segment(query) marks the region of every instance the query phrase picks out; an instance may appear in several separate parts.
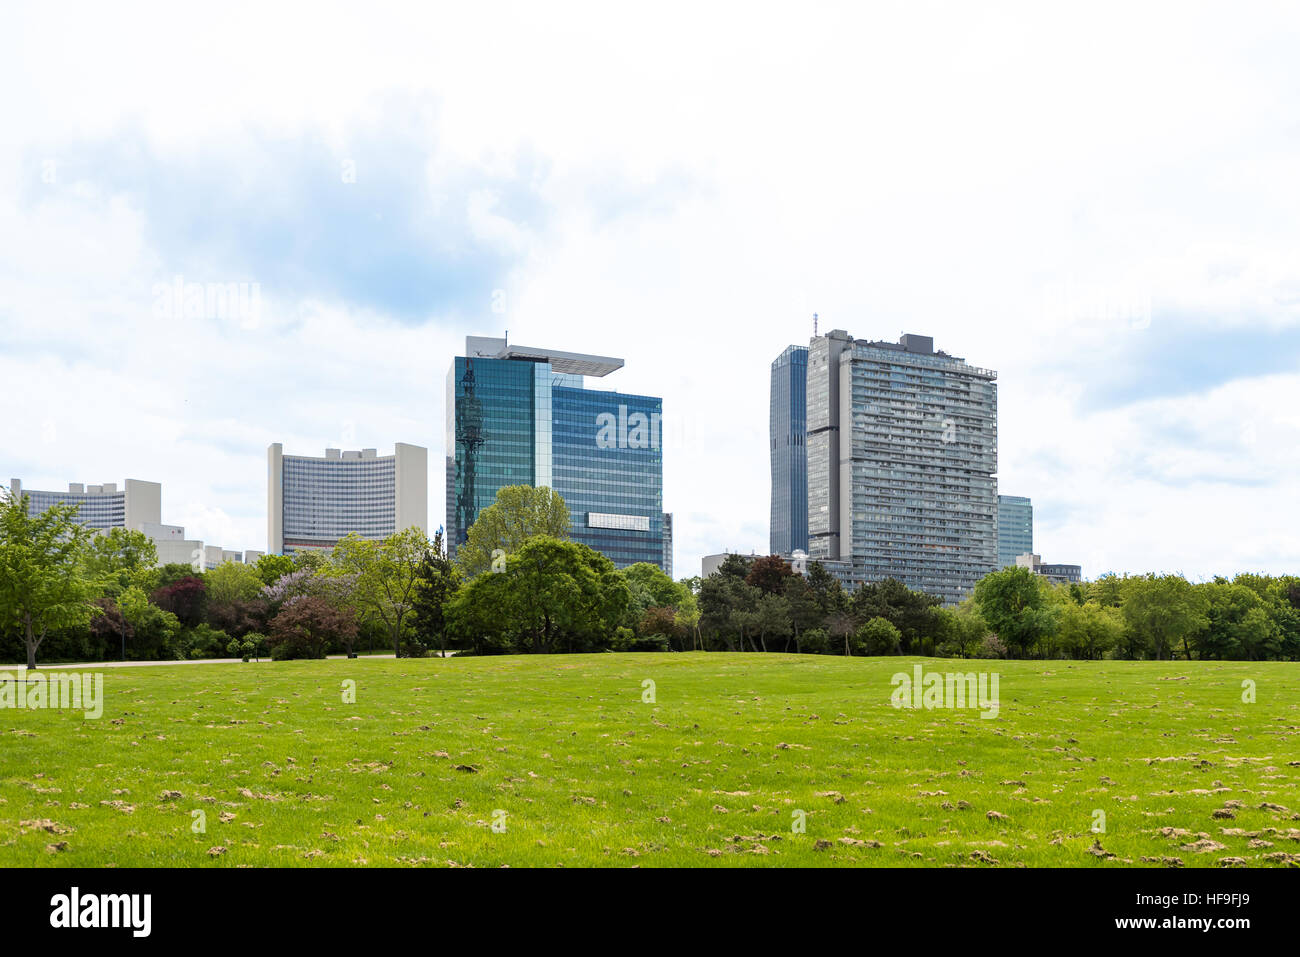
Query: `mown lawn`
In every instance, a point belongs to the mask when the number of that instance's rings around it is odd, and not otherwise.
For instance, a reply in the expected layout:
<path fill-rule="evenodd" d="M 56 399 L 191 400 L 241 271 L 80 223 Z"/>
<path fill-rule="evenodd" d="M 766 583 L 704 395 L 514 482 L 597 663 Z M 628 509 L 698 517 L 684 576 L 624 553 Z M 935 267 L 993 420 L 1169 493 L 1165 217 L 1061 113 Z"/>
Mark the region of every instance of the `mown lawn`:
<path fill-rule="evenodd" d="M 0 710 L 0 866 L 576 865 L 1175 866 L 1296 866 L 1300 857 L 1300 665 L 1281 663 L 966 662 L 740 654 L 617 655 L 290 662 L 105 669 L 103 718 L 88 721 L 79 712 Z M 890 706 L 891 676 L 919 662 L 932 671 L 996 669 L 1000 676 L 1000 714 L 984 721 L 977 710 L 900 710 Z M 1255 681 L 1257 702 L 1242 703 L 1242 680 Z M 343 702 L 344 680 L 356 681 L 355 703 Z M 654 681 L 655 702 L 642 702 L 645 680 Z M 1105 833 L 1092 832 L 1097 811 L 1105 813 Z M 195 834 L 195 811 L 202 811 L 206 830 Z"/>

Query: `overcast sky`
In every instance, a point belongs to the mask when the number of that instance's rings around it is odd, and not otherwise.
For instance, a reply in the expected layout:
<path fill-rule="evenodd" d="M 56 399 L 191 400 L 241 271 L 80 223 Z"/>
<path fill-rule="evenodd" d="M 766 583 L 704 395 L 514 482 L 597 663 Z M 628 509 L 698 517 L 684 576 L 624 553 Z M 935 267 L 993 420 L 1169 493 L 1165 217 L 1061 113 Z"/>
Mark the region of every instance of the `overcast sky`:
<path fill-rule="evenodd" d="M 1295 4 L 850 4 L 600 4 L 447 4 L 435 12 L 372 3 L 212 5 L 209 10 L 33 4 L 7 9 L 0 50 L 0 470 L 36 489 L 137 478 L 163 483 L 163 520 L 227 549 L 266 548 L 266 445 L 279 441 L 291 455 L 410 442 L 430 448 L 430 530 L 443 523 L 444 379 L 467 333 L 627 359 L 602 385 L 665 399 L 665 509 L 676 514 L 676 575 L 697 574 L 701 554 L 768 548 L 768 393 L 770 360 L 821 324 L 864 339 L 933 334 L 937 347 L 999 372 L 1000 491 L 1034 499 L 1036 548 L 1047 561 L 1081 563 L 1085 572 L 1167 570 L 1198 578 L 1244 570 L 1300 572 L 1300 11 Z M 192 316 L 164 290 L 183 283 L 257 283 L 259 309 Z"/>

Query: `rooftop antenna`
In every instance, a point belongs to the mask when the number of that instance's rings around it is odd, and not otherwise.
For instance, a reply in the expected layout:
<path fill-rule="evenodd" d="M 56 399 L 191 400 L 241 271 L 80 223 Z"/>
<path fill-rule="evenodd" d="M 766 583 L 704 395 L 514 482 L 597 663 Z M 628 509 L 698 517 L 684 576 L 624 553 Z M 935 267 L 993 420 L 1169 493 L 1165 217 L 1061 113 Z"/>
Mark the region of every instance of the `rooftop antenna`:
<path fill-rule="evenodd" d="M 818 333 L 818 314 L 814 313 L 813 317 L 814 321 L 814 337 L 817 337 Z"/>

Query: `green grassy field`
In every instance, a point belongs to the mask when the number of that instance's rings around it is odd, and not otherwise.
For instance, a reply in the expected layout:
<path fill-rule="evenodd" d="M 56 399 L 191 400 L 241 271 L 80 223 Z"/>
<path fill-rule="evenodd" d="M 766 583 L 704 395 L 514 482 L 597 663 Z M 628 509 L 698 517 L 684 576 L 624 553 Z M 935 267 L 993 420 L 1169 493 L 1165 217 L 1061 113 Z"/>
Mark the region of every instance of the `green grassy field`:
<path fill-rule="evenodd" d="M 295 662 L 104 669 L 105 708 L 99 721 L 68 711 L 0 710 L 0 866 L 576 865 L 799 866 L 1297 866 L 1300 848 L 1300 665 L 1281 663 L 968 662 L 748 654 L 619 655 Z M 1000 714 L 984 721 L 976 710 L 893 709 L 890 677 L 920 661 L 930 671 L 994 669 L 1000 674 Z M 1242 703 L 1242 679 L 1256 681 L 1257 703 Z M 346 679 L 356 681 L 355 704 L 342 701 Z M 642 702 L 644 680 L 654 681 L 655 703 Z M 194 811 L 203 811 L 206 832 L 194 833 Z M 1105 833 L 1093 833 L 1096 811 L 1105 813 Z M 803 811 L 805 832 L 791 829 Z"/>

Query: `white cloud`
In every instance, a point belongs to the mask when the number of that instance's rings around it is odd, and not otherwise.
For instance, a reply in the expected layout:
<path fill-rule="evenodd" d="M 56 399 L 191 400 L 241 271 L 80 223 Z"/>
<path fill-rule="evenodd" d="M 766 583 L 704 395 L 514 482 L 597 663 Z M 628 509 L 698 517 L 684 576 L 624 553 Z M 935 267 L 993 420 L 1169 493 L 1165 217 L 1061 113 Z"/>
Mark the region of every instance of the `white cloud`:
<path fill-rule="evenodd" d="M 1300 547 L 1280 519 L 1294 510 L 1296 377 L 1248 368 L 1175 397 L 1136 397 L 1099 409 L 1096 385 L 1174 326 L 1251 338 L 1300 327 L 1296 100 L 1300 76 L 1293 57 L 1300 14 L 1286 6 L 1091 5 L 1064 12 L 1034 4 L 657 5 L 640 10 L 604 5 L 234 5 L 182 13 L 169 6 L 20 9 L 0 42 L 0 84 L 25 93 L 0 102 L 0 377 L 20 414 L 0 417 L 0 446 L 29 486 L 148 477 L 164 482 L 164 518 L 230 548 L 264 548 L 265 444 L 310 452 L 355 435 L 355 445 L 427 444 L 431 454 L 430 517 L 442 510 L 443 374 L 466 333 L 509 331 L 513 340 L 625 356 L 628 365 L 602 385 L 665 397 L 665 507 L 676 513 L 677 572 L 690 574 L 706 551 L 766 549 L 768 363 L 788 344 L 809 336 L 812 316 L 866 338 L 932 333 L 940 347 L 1000 371 L 1002 490 L 1035 498 L 1039 550 L 1050 560 L 1127 569 L 1178 567 L 1196 576 L 1248 567 L 1296 568 Z M 334 167 L 383 146 L 375 104 L 398 96 L 410 103 L 405 132 L 437 146 L 427 177 L 436 193 L 461 188 L 455 170 L 478 168 L 491 183 L 529 155 L 549 220 L 531 223 L 502 210 L 488 187 L 467 196 L 470 234 L 514 255 L 504 314 L 444 311 L 415 329 L 365 303 L 283 299 L 265 288 L 257 329 L 209 320 L 158 323 L 149 294 L 169 251 L 153 248 L 146 218 L 72 147 L 138 129 L 166 163 L 239 151 L 248 129 L 316 138 Z M 268 173 L 252 155 L 229 174 L 245 184 Z"/>

